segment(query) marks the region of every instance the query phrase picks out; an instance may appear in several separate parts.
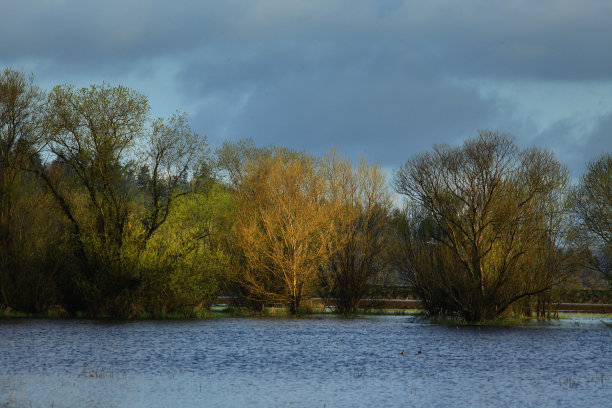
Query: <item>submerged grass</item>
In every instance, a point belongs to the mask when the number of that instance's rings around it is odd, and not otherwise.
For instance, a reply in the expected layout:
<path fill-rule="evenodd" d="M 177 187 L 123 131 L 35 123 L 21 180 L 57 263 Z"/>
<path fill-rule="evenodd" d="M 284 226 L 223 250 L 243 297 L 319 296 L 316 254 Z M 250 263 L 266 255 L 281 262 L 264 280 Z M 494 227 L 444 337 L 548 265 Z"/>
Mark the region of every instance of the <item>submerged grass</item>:
<path fill-rule="evenodd" d="M 365 316 L 410 316 L 423 322 L 452 326 L 524 326 L 539 325 L 561 320 L 570 320 L 576 318 L 586 318 L 599 321 L 604 325 L 612 327 L 612 321 L 604 321 L 612 318 L 612 314 L 600 313 L 562 313 L 553 318 L 541 319 L 518 317 L 505 317 L 497 319 L 477 322 L 468 322 L 456 316 L 440 316 L 436 317 L 428 316 L 424 310 L 396 308 L 384 309 L 362 309 L 356 312 L 345 314 L 338 314 L 333 308 L 325 307 L 307 307 L 302 309 L 296 314 L 292 315 L 288 308 L 280 306 L 269 306 L 260 311 L 255 310 L 230 304 L 231 305 L 216 305 L 191 310 L 154 313 L 146 312 L 139 312 L 131 315 L 117 316 L 98 314 L 93 315 L 85 312 L 76 312 L 73 316 L 63 309 L 55 307 L 43 313 L 29 313 L 17 311 L 7 308 L 0 308 L 0 318 L 62 318 L 103 319 L 143 320 L 204 319 L 233 318 L 301 318 L 313 316 L 335 316 L 343 318 L 357 318 Z"/>
<path fill-rule="evenodd" d="M 69 317 L 68 313 L 62 313 L 56 310 L 51 310 L 41 313 L 31 313 L 19 311 L 9 309 L 0 310 L 0 318 L 60 318 Z"/>
<path fill-rule="evenodd" d="M 570 376 L 569 377 L 565 377 L 559 380 L 559 384 L 566 387 L 575 388 L 579 387 L 583 385 L 589 384 L 597 386 L 602 387 L 606 386 L 609 381 L 611 376 L 602 372 L 597 372 L 593 375 L 586 375 L 583 379 Z"/>
<path fill-rule="evenodd" d="M 475 322 L 469 322 L 457 317 L 450 317 L 446 316 L 444 317 L 432 317 L 428 318 L 429 322 L 436 324 L 452 326 L 463 326 L 486 327 L 503 327 L 526 326 L 530 326 L 539 325 L 550 321 L 552 319 L 536 319 L 519 317 L 495 319 Z"/>
<path fill-rule="evenodd" d="M 114 369 L 111 368 L 111 370 L 106 372 L 104 367 L 99 370 L 93 370 L 91 369 L 89 370 L 84 367 L 82 373 L 78 376 L 86 378 L 113 378 L 114 376 Z"/>
<path fill-rule="evenodd" d="M 261 317 L 278 318 L 300 317 L 322 314 L 309 309 L 300 310 L 297 314 L 292 315 L 288 308 L 280 307 L 266 307 L 261 311 L 257 311 L 247 308 L 232 306 L 228 306 L 224 307 L 211 308 L 210 317 L 236 317 L 240 318 L 249 317 L 263 318 Z"/>

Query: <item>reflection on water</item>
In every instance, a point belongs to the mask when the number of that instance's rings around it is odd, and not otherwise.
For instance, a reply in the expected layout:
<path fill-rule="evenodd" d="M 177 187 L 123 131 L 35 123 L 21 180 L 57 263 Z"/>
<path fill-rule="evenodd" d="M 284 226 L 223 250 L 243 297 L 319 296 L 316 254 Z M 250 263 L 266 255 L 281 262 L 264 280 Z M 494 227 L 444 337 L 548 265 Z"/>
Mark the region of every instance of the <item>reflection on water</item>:
<path fill-rule="evenodd" d="M 612 401 L 612 330 L 596 324 L 502 328 L 451 327 L 417 323 L 406 317 L 381 317 L 346 320 L 337 318 L 323 317 L 299 319 L 240 319 L 118 322 L 77 320 L 0 320 L 0 406 L 66 407 L 237 406 L 303 406 L 307 407 L 368 406 L 604 406 Z"/>

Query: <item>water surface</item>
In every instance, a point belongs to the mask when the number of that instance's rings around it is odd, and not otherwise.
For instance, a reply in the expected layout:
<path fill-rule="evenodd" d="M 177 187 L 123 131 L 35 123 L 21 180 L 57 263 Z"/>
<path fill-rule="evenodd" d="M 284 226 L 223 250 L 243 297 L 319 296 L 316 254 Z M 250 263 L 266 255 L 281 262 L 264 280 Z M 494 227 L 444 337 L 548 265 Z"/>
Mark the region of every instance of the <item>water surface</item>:
<path fill-rule="evenodd" d="M 0 407 L 168 407 L 248 407 L 459 406 L 572 406 L 612 406 L 612 330 L 599 325 L 476 328 L 433 325 L 416 322 L 409 317 L 392 316 L 345 320 L 327 317 L 298 319 L 230 319 L 114 322 L 110 321 L 10 319 L 0 321 Z"/>

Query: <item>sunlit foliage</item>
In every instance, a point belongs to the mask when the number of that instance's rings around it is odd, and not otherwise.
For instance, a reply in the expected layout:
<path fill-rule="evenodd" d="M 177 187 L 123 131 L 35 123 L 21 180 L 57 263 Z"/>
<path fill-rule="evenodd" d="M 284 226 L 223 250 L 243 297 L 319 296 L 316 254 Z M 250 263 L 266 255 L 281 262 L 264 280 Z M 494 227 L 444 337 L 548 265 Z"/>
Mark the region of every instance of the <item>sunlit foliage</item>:
<path fill-rule="evenodd" d="M 248 163 L 246 176 L 237 193 L 237 219 L 235 244 L 240 250 L 244 262 L 239 281 L 250 297 L 262 301 L 289 305 L 291 312 L 295 313 L 299 310 L 303 296 L 312 295 L 316 274 L 327 258 L 330 249 L 328 242 L 333 227 L 325 199 L 325 186 L 315 159 L 305 154 L 276 149 L 270 154 Z"/>

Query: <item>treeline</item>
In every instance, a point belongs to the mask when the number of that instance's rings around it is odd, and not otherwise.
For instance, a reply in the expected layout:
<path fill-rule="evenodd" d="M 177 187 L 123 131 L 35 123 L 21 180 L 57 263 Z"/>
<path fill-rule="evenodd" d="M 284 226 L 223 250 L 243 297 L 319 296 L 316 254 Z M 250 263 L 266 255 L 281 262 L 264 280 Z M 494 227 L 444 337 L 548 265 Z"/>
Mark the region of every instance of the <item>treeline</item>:
<path fill-rule="evenodd" d="M 267 304 L 280 304 L 297 314 L 308 297 L 334 298 L 339 313 L 355 313 L 369 287 L 397 275 L 415 288 L 431 315 L 455 315 L 470 321 L 494 318 L 508 312 L 531 314 L 535 299 L 544 303 L 551 289 L 560 286 L 570 269 L 587 265 L 611 277 L 612 159 L 609 154 L 593 163 L 577 188 L 568 186 L 566 169 L 548 152 L 537 149 L 519 150 L 506 135 L 484 131 L 461 147 L 435 146 L 433 151 L 415 156 L 394 173 L 394 189 L 409 199 L 401 210 L 392 201 L 382 169 L 363 160 L 356 166 L 333 151 L 322 157 L 281 147 L 258 148 L 252 141 L 226 142 L 212 153 L 204 137 L 193 133 L 184 114 L 151 120 L 147 98 L 131 89 L 103 84 L 80 89 L 64 84 L 44 93 L 24 73 L 7 68 L 0 77 L 0 308 L 39 313 L 56 309 L 72 314 L 82 310 L 90 315 L 132 316 L 206 309 L 219 294 L 235 296 L 244 307 L 260 310 Z"/>

